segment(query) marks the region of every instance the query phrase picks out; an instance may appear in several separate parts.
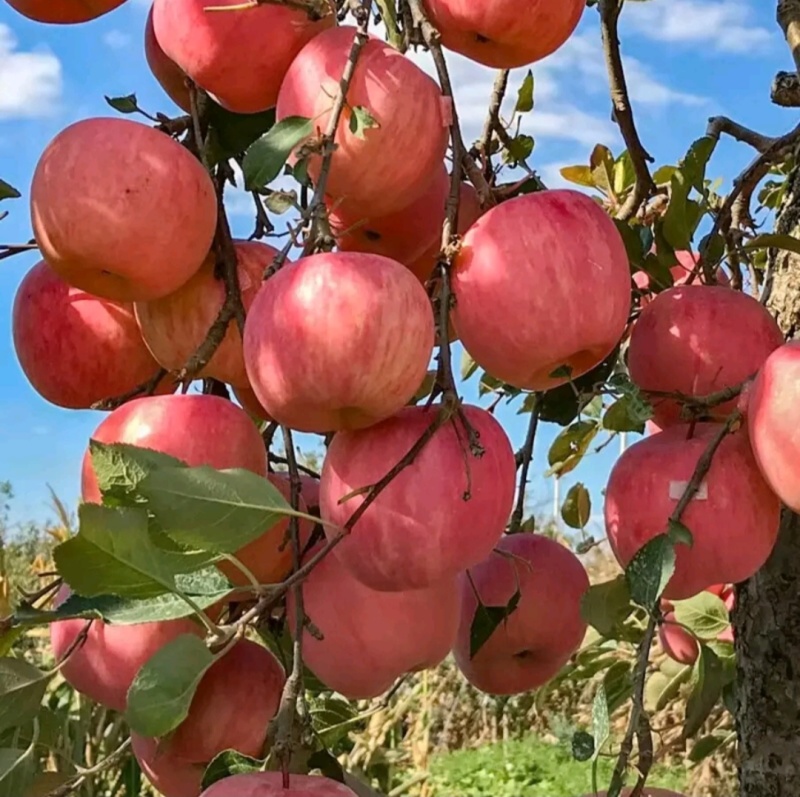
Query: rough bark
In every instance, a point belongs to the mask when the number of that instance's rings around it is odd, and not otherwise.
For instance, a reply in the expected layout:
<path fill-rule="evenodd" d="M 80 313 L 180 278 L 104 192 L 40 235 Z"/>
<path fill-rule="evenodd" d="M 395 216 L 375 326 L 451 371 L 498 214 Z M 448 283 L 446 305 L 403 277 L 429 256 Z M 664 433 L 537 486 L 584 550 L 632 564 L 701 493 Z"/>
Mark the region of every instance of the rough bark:
<path fill-rule="evenodd" d="M 783 516 L 778 544 L 766 565 L 756 576 L 738 587 L 736 608 L 733 618 L 736 640 L 737 666 L 737 727 L 739 742 L 741 797 L 796 797 L 800 792 L 800 516 L 786 511 Z M 788 338 L 800 338 L 800 255 L 773 251 L 770 257 L 772 284 L 768 304 Z M 800 168 L 791 175 L 786 198 L 776 223 L 776 231 L 800 237 Z"/>

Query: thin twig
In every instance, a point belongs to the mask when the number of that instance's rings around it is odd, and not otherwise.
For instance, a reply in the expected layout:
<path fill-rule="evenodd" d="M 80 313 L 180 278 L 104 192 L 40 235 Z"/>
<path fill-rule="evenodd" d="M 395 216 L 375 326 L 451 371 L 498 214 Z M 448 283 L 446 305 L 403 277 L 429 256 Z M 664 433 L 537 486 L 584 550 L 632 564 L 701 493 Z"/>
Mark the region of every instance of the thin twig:
<path fill-rule="evenodd" d="M 537 395 L 536 403 L 532 410 L 525 442 L 522 447 L 517 503 L 513 513 L 510 525 L 510 533 L 515 533 L 519 531 L 523 521 L 528 475 L 533 456 L 534 445 L 539 419 L 539 402 Z"/>
<path fill-rule="evenodd" d="M 65 797 L 80 788 L 86 781 L 89 777 L 100 773 L 119 763 L 120 759 L 126 754 L 131 743 L 130 737 L 123 741 L 121 745 L 113 752 L 97 764 L 91 768 L 82 770 L 79 775 L 47 793 L 44 797 Z"/>
<path fill-rule="evenodd" d="M 762 154 L 776 141 L 773 137 L 763 135 L 744 126 L 725 116 L 717 116 L 709 119 L 706 134 L 718 141 L 720 136 L 724 133 L 741 142 L 749 145 Z"/>
<path fill-rule="evenodd" d="M 489 107 L 482 134 L 475 147 L 475 151 L 483 158 L 483 173 L 488 181 L 492 178 L 493 169 L 491 160 L 492 156 L 492 144 L 494 133 L 506 132 L 500 118 L 500 112 L 507 88 L 510 70 L 499 70 L 493 86 Z"/>
<path fill-rule="evenodd" d="M 2 260 L 21 254 L 38 249 L 38 245 L 33 239 L 27 243 L 23 244 L 0 244 L 0 260 Z"/>
<path fill-rule="evenodd" d="M 154 376 L 125 393 L 118 396 L 105 399 L 97 402 L 91 406 L 91 410 L 108 411 L 112 411 L 135 398 L 146 396 L 152 396 L 156 390 L 168 373 L 167 369 L 161 368 Z"/>
<path fill-rule="evenodd" d="M 616 214 L 620 220 L 628 220 L 636 214 L 656 188 L 651 176 L 648 165 L 653 159 L 644 148 L 636 128 L 621 55 L 618 31 L 618 23 L 622 7 L 622 0 L 600 0 L 599 4 L 602 38 L 609 80 L 609 88 L 614 110 L 614 118 L 624 139 L 635 173 L 635 182 L 631 192 Z"/>

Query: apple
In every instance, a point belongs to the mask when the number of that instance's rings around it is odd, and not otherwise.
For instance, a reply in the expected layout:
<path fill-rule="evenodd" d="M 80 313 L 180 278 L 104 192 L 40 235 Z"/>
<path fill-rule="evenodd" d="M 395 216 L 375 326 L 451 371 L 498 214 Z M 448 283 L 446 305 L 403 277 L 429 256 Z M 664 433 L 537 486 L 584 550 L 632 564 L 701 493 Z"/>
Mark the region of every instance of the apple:
<path fill-rule="evenodd" d="M 89 118 L 69 125 L 50 142 L 36 165 L 31 187 L 31 210 L 33 231 L 44 260 L 70 285 L 106 299 L 125 302 L 152 300 L 174 292 L 200 268 L 212 245 L 217 219 L 217 200 L 213 182 L 198 160 L 190 152 L 167 135 L 144 124 L 120 118 Z"/>
<path fill-rule="evenodd" d="M 371 35 L 359 55 L 349 88 L 346 105 L 335 134 L 336 144 L 326 186 L 328 196 L 341 202 L 340 209 L 350 216 L 382 217 L 408 206 L 422 195 L 439 172 L 446 153 L 452 109 L 436 82 L 408 58 L 382 40 Z M 357 30 L 354 26 L 340 26 L 322 32 L 305 45 L 292 63 L 281 86 L 276 109 L 278 122 L 294 115 L 312 119 L 315 131 L 322 133 L 326 130 Z M 352 116 L 365 109 L 378 124 L 362 131 L 352 132 Z M 311 154 L 307 161 L 309 175 L 315 183 L 319 180 L 322 162 L 321 154 Z"/>
<path fill-rule="evenodd" d="M 153 8 L 151 5 L 146 22 L 144 45 L 146 60 L 152 74 L 165 92 L 174 103 L 188 114 L 191 110 L 191 95 L 186 82 L 187 76 L 183 71 L 163 50 L 156 39 L 153 24 Z"/>
<path fill-rule="evenodd" d="M 9 5 L 24 16 L 37 22 L 56 24 L 72 24 L 88 22 L 110 12 L 123 4 L 127 0 L 5 0 Z"/>
<path fill-rule="evenodd" d="M 656 279 L 656 288 L 661 287 L 662 289 L 684 285 L 694 269 L 699 258 L 697 254 L 687 251 L 676 251 L 675 253 L 678 263 L 669 269 L 673 280 L 672 286 L 660 286 Z M 642 293 L 638 303 L 643 307 L 652 301 L 656 294 L 650 293 L 652 284 L 655 280 L 647 272 L 640 270 L 633 274 L 633 279 L 637 287 Z M 720 266 L 716 271 L 717 286 L 730 287 L 730 279 L 724 269 Z M 704 284 L 702 271 L 692 284 Z"/>
<path fill-rule="evenodd" d="M 15 351 L 21 367 L 34 389 L 46 400 L 58 406 L 73 409 L 87 409 L 100 400 L 127 393 L 154 376 L 159 369 L 141 337 L 131 305 L 102 299 L 70 286 L 44 262 L 40 261 L 30 269 L 20 284 L 15 297 L 12 315 L 12 332 Z M 176 384 L 166 376 L 156 389 L 161 393 L 175 392 Z"/>
<path fill-rule="evenodd" d="M 335 16 L 330 12 L 320 19 L 314 20 L 303 10 L 275 4 L 264 4 L 242 9 L 240 0 L 215 0 L 213 7 L 240 6 L 229 10 L 208 12 L 209 0 L 155 0 L 153 7 L 153 27 L 156 39 L 163 52 L 199 86 L 208 92 L 220 105 L 236 113 L 249 114 L 260 112 L 275 106 L 282 81 L 293 60 L 307 42 L 324 30 L 335 25 Z"/>
<path fill-rule="evenodd" d="M 286 678 L 283 668 L 277 658 L 265 646 L 246 639 L 237 642 L 212 665 L 203 676 L 192 699 L 188 716 L 161 745 L 178 761 L 196 764 L 206 764 L 225 749 L 232 749 L 244 755 L 259 758 L 266 740 L 268 725 L 277 712 Z"/>
<path fill-rule="evenodd" d="M 462 182 L 460 189 L 460 196 L 457 229 L 457 235 L 463 236 L 483 213 L 477 192 L 470 182 Z M 444 214 L 439 221 L 439 233 L 425 252 L 407 266 L 423 283 L 432 277 L 441 248 L 441 233 L 445 218 Z M 455 338 L 454 330 L 451 336 L 451 343 Z"/>
<path fill-rule="evenodd" d="M 173 620 L 129 625 L 108 624 L 98 619 L 93 620 L 84 643 L 73 652 L 60 671 L 65 680 L 77 691 L 97 703 L 114 710 L 124 711 L 127 703 L 127 692 L 140 668 L 162 647 L 182 634 L 194 634 L 202 638 L 205 629 L 190 617 Z M 51 623 L 49 627 L 51 646 L 55 658 L 60 661 L 86 625 L 85 619 L 71 619 Z M 54 604 L 57 608 L 70 596 L 71 590 L 63 584 L 55 596 Z"/>
<path fill-rule="evenodd" d="M 540 60 L 556 51 L 569 39 L 580 21 L 586 0 L 422 0 L 431 22 L 441 35 L 442 44 L 447 48 L 485 66 L 503 69 L 511 69 L 528 65 Z"/>
<path fill-rule="evenodd" d="M 692 665 L 697 660 L 699 653 L 699 645 L 694 635 L 677 623 L 674 611 L 669 611 L 664 614 L 664 623 L 659 626 L 658 635 L 661 646 L 665 653 L 672 659 L 680 664 Z"/>
<path fill-rule="evenodd" d="M 249 382 L 261 405 L 276 421 L 302 432 L 325 432 L 366 427 L 394 414 L 413 397 L 426 375 L 433 348 L 435 332 L 429 299 L 423 287 L 409 271 L 392 259 L 364 253 L 344 252 L 314 254 L 284 267 L 262 284 L 247 316 L 244 338 L 244 356 Z"/>
<path fill-rule="evenodd" d="M 239 774 L 218 781 L 204 791 L 200 797 L 357 797 L 356 793 L 344 784 L 321 776 L 313 776 L 290 773 L 288 789 L 283 787 L 283 774 L 278 771 Z"/>
<path fill-rule="evenodd" d="M 375 698 L 387 691 L 403 673 L 435 667 L 447 657 L 455 640 L 460 614 L 459 590 L 456 577 L 449 577 L 429 588 L 399 592 L 378 592 L 359 582 L 330 552 L 311 572 L 302 584 L 304 613 L 325 638 L 319 639 L 306 629 L 303 638 L 303 661 L 326 686 L 351 700 Z M 290 633 L 295 637 L 296 607 L 292 591 L 287 595 L 287 617 Z M 324 546 L 320 542 L 305 555 L 310 558 Z"/>
<path fill-rule="evenodd" d="M 271 424 L 274 420 L 266 411 L 260 403 L 251 387 L 236 386 L 232 384 L 231 389 L 233 394 L 240 405 L 258 422 L 266 421 Z"/>
<path fill-rule="evenodd" d="M 450 178 L 443 164 L 437 175 L 424 193 L 408 206 L 382 217 L 347 214 L 346 208 L 340 210 L 335 201 L 328 199 L 329 220 L 340 250 L 372 253 L 391 258 L 407 266 L 423 255 L 432 246 L 439 248 L 450 186 Z"/>
<path fill-rule="evenodd" d="M 215 276 L 216 258 L 212 252 L 206 259 L 200 270 L 174 292 L 159 299 L 135 304 L 136 318 L 145 342 L 156 359 L 164 368 L 177 373 L 185 365 L 205 339 L 225 301 L 225 287 L 223 281 Z M 237 270 L 243 306 L 248 311 L 261 285 L 264 273 L 278 254 L 278 250 L 261 242 L 238 240 L 233 243 L 238 262 Z M 236 321 L 232 320 L 221 343 L 207 365 L 198 373 L 197 377 L 212 377 L 232 385 L 247 388 L 248 382 L 242 352 L 242 341 Z"/>
<path fill-rule="evenodd" d="M 555 677 L 582 643 L 588 626 L 581 616 L 580 603 L 590 584 L 586 570 L 575 554 L 560 543 L 539 534 L 521 533 L 503 537 L 489 556 L 461 576 L 461 619 L 456 643 L 453 650 L 456 664 L 469 682 L 482 692 L 497 695 L 513 695 L 536 689 Z M 478 606 L 477 593 L 483 606 L 506 607 L 518 589 L 521 595 L 518 605 L 494 631 L 473 658 L 470 654 L 471 631 Z"/>
<path fill-rule="evenodd" d="M 473 359 L 493 376 L 522 389 L 545 391 L 570 381 L 567 375 L 552 375 L 561 367 L 570 366 L 573 379 L 585 374 L 605 359 L 617 345 L 626 329 L 631 303 L 631 280 L 627 252 L 617 227 L 596 202 L 586 194 L 570 190 L 550 190 L 517 197 L 490 209 L 467 231 L 453 264 L 452 281 L 456 302 L 451 315 L 457 335 Z"/>
<path fill-rule="evenodd" d="M 206 768 L 204 764 L 193 764 L 178 759 L 167 750 L 162 750 L 157 739 L 140 736 L 130 732 L 131 749 L 140 767 L 148 780 L 159 794 L 165 797 L 198 797 L 201 793 L 203 776 Z"/>
<path fill-rule="evenodd" d="M 780 518 L 780 502 L 760 474 L 746 432 L 741 429 L 726 436 L 717 451 L 699 492 L 689 504 L 680 520 L 693 535 L 693 545 L 676 544 L 676 567 L 663 595 L 670 600 L 687 599 L 717 583 L 737 583 L 750 577 L 766 562 L 776 542 Z M 672 426 L 659 433 L 636 442 L 619 457 L 611 471 L 605 497 L 605 521 L 609 544 L 623 568 L 645 544 L 658 535 L 667 533 L 669 520 L 713 437 L 719 433 L 719 424 L 697 423 L 691 437 L 689 425 Z"/>
<path fill-rule="evenodd" d="M 754 297 L 725 287 L 692 284 L 666 289 L 644 307 L 631 332 L 628 363 L 631 378 L 643 391 L 679 392 L 688 396 L 703 396 L 737 385 L 756 373 L 771 353 L 784 342 L 778 323 Z M 681 423 L 681 405 L 671 398 L 653 397 L 654 421 L 662 428 Z M 734 399 L 713 409 L 714 416 L 724 417 L 736 408 L 738 400 Z"/>
<path fill-rule="evenodd" d="M 438 429 L 409 466 L 402 469 L 365 511 L 347 537 L 331 552 L 359 581 L 377 591 L 400 591 L 430 587 L 485 559 L 500 539 L 513 509 L 516 467 L 514 452 L 504 429 L 490 413 L 477 406 L 461 405 L 465 419 L 478 436 L 485 453 L 476 457 L 469 449 L 468 432 L 461 418 L 453 418 Z M 333 437 L 324 460 L 320 486 L 320 518 L 342 528 L 364 501 L 369 487 L 379 482 L 402 460 L 435 420 L 439 405 L 405 408 L 389 419 L 365 430 L 340 432 Z M 324 530 L 329 539 L 336 537 L 337 529 L 326 524 Z"/>
<path fill-rule="evenodd" d="M 798 401 L 800 394 L 800 342 L 789 342 L 776 349 L 765 361 L 747 396 L 747 425 L 755 457 L 760 470 L 772 489 L 789 508 L 796 512 L 800 511 L 800 436 Z"/>
<path fill-rule="evenodd" d="M 146 397 L 132 400 L 113 411 L 102 421 L 92 435 L 92 439 L 104 444 L 123 443 L 156 450 L 180 459 L 191 467 L 206 465 L 218 469 L 245 468 L 263 476 L 267 474 L 267 457 L 262 438 L 257 429 L 245 412 L 230 401 L 217 396 L 196 394 L 177 394 L 168 396 Z M 85 502 L 100 503 L 101 497 L 92 465 L 88 448 L 82 463 L 82 497 Z"/>

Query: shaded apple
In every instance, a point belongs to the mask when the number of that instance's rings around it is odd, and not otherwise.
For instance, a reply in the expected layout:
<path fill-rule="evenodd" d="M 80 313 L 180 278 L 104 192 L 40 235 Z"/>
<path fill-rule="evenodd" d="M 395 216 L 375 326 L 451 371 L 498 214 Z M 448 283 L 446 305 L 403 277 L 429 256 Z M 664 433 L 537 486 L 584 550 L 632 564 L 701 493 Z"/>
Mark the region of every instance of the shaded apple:
<path fill-rule="evenodd" d="M 163 50 L 156 39 L 153 27 L 153 6 L 151 6 L 148 15 L 145 27 L 144 47 L 146 60 L 152 74 L 170 99 L 180 108 L 187 113 L 191 113 L 191 95 L 186 82 L 187 76 L 183 71 Z"/>
<path fill-rule="evenodd" d="M 138 122 L 116 118 L 92 118 L 73 123 L 59 133 L 45 149 L 36 166 L 31 187 L 31 213 L 34 235 L 44 260 L 70 285 L 106 299 L 126 302 L 155 299 L 175 291 L 200 268 L 211 247 L 217 220 L 217 201 L 213 182 L 198 160 L 188 150 L 164 133 Z"/>
<path fill-rule="evenodd" d="M 756 373 L 768 357 L 784 340 L 776 321 L 754 297 L 725 287 L 693 284 L 670 288 L 660 293 L 644 307 L 631 332 L 628 362 L 631 379 L 643 390 L 698 396 L 704 396 L 739 384 Z M 673 399 L 655 396 L 651 399 L 654 409 L 654 421 L 663 428 L 681 423 L 681 405 Z M 733 399 L 712 409 L 714 416 L 724 418 L 736 408 L 737 400 Z"/>
<path fill-rule="evenodd" d="M 453 651 L 458 667 L 470 683 L 483 692 L 498 695 L 518 694 L 540 687 L 556 676 L 582 643 L 587 627 L 580 610 L 581 599 L 589 587 L 589 578 L 583 565 L 573 552 L 558 542 L 539 534 L 520 533 L 503 537 L 488 557 L 461 576 L 461 618 L 457 641 Z M 471 630 L 478 606 L 478 595 L 482 606 L 506 607 L 518 589 L 520 594 L 518 605 L 494 631 L 475 655 L 471 657 Z"/>
<path fill-rule="evenodd" d="M 324 637 L 321 641 L 306 630 L 303 639 L 303 658 L 306 665 L 325 685 L 349 699 L 370 699 L 385 693 L 400 676 L 408 672 L 435 667 L 447 657 L 455 640 L 460 615 L 459 588 L 455 577 L 449 577 L 430 588 L 400 592 L 377 592 L 360 582 L 330 553 L 314 567 L 303 583 L 302 595 L 305 614 Z M 290 633 L 295 637 L 296 608 L 293 593 L 287 594 L 287 617 Z M 320 542 L 306 554 L 306 558 L 315 555 L 324 546 Z"/>
<path fill-rule="evenodd" d="M 570 190 L 551 190 L 517 197 L 487 211 L 466 233 L 453 264 L 452 285 L 457 300 L 451 314 L 455 331 L 472 358 L 493 376 L 522 389 L 547 390 L 568 382 L 567 374 L 552 374 L 569 365 L 573 380 L 591 370 L 613 351 L 625 331 L 631 304 L 631 281 L 627 252 L 617 227 L 596 202 L 586 194 Z"/>
<path fill-rule="evenodd" d="M 267 470 L 267 458 L 262 438 L 254 424 L 243 410 L 228 400 L 216 396 L 195 394 L 181 394 L 134 399 L 116 409 L 103 420 L 90 438 L 101 443 L 124 443 L 162 452 L 181 460 L 191 467 L 206 465 L 218 469 L 245 468 L 265 477 Z M 100 503 L 101 497 L 88 448 L 84 455 L 81 478 L 82 497 L 85 502 Z"/>
<path fill-rule="evenodd" d="M 747 421 L 749 434 L 755 457 L 761 472 L 773 490 L 786 505 L 796 512 L 800 511 L 800 403 L 800 342 L 789 342 L 776 349 L 763 364 L 747 396 Z"/>
<path fill-rule="evenodd" d="M 358 797 L 351 789 L 342 783 L 324 777 L 295 774 L 289 774 L 289 788 L 283 787 L 283 776 L 281 772 L 261 772 L 235 775 L 216 782 L 202 793 L 201 797 Z"/>
<path fill-rule="evenodd" d="M 234 396 L 240 405 L 258 422 L 265 421 L 269 423 L 275 421 L 266 411 L 260 403 L 252 388 L 232 385 L 231 389 Z"/>
<path fill-rule="evenodd" d="M 131 749 L 146 778 L 163 797 L 198 797 L 202 790 L 202 781 L 205 770 L 205 764 L 193 764 L 177 759 L 167 751 L 160 749 L 159 740 L 140 736 L 131 732 Z"/>
<path fill-rule="evenodd" d="M 360 517 L 350 534 L 333 550 L 333 554 L 360 582 L 378 591 L 399 591 L 429 587 L 485 559 L 501 537 L 510 516 L 515 490 L 516 463 L 509 439 L 495 418 L 480 407 L 462 405 L 465 418 L 479 438 L 484 453 L 478 458 L 468 448 L 469 433 L 458 416 L 437 430 L 408 467 L 403 468 Z M 364 501 L 369 488 L 385 477 L 421 438 L 435 419 L 440 406 L 406 408 L 387 420 L 366 430 L 336 433 L 328 449 L 323 465 L 320 488 L 321 518 L 342 528 Z M 337 534 L 335 527 L 324 526 L 329 540 Z"/>
<path fill-rule="evenodd" d="M 153 7 L 153 27 L 156 39 L 163 52 L 199 86 L 204 89 L 222 106 L 234 112 L 248 114 L 264 111 L 275 106 L 282 81 L 293 60 L 307 42 L 322 31 L 335 25 L 335 16 L 330 12 L 320 19 L 314 20 L 303 10 L 275 4 L 262 4 L 242 9 L 240 0 L 215 0 L 214 7 L 240 6 L 229 10 L 207 12 L 208 0 L 155 0 Z"/>
<path fill-rule="evenodd" d="M 693 545 L 676 544 L 676 568 L 664 592 L 664 597 L 671 600 L 687 599 L 717 583 L 737 583 L 751 577 L 767 560 L 776 542 L 780 516 L 780 502 L 761 476 L 744 429 L 725 436 L 717 451 L 701 488 L 682 515 L 681 521 L 692 533 Z M 698 423 L 690 437 L 688 425 L 673 426 L 635 443 L 620 456 L 612 469 L 606 490 L 605 519 L 607 534 L 613 553 L 624 568 L 639 549 L 656 536 L 667 532 L 668 522 L 696 469 L 698 462 L 720 427 L 712 423 Z"/>
<path fill-rule="evenodd" d="M 341 202 L 340 209 L 350 215 L 384 216 L 408 206 L 424 193 L 440 169 L 446 153 L 452 110 L 436 82 L 406 56 L 371 34 L 358 58 L 347 96 L 348 103 L 341 116 L 335 136 L 337 147 L 332 159 L 326 187 L 328 196 Z M 325 131 L 357 30 L 354 26 L 340 26 L 321 33 L 305 45 L 291 65 L 282 84 L 276 108 L 278 121 L 294 116 L 313 119 L 315 131 Z M 378 124 L 357 133 L 351 129 L 354 114 L 365 109 Z M 321 155 L 312 153 L 307 161 L 309 175 L 315 183 L 320 177 Z"/>
<path fill-rule="evenodd" d="M 245 324 L 244 355 L 250 385 L 262 406 L 275 420 L 302 432 L 320 432 L 367 427 L 397 412 L 413 397 L 426 375 L 434 344 L 434 324 L 428 295 L 411 273 L 397 262 L 374 254 L 342 252 L 312 255 L 284 267 L 262 285 L 252 305 Z"/>
<path fill-rule="evenodd" d="M 511 69 L 528 65 L 540 60 L 553 53 L 565 43 L 577 27 L 585 7 L 585 0 L 423 0 L 431 21 L 440 34 L 445 47 L 483 65 L 496 68 Z"/>
<path fill-rule="evenodd" d="M 77 691 L 103 706 L 119 711 L 125 711 L 128 690 L 140 668 L 162 647 L 182 634 L 193 634 L 203 638 L 205 631 L 202 625 L 188 617 L 175 620 L 129 625 L 108 624 L 99 619 L 93 620 L 84 643 L 73 652 L 60 671 L 65 680 Z M 87 622 L 83 619 L 70 619 L 49 624 L 51 647 L 56 660 L 60 660 L 75 642 Z M 56 595 L 54 603 L 57 608 L 72 592 L 64 584 Z"/>
<path fill-rule="evenodd" d="M 55 24 L 71 24 L 84 23 L 90 21 L 106 14 L 122 5 L 127 0 L 5 0 L 9 5 L 24 16 L 37 22 Z"/>
<path fill-rule="evenodd" d="M 12 331 L 15 350 L 21 367 L 32 386 L 44 399 L 58 406 L 71 409 L 89 409 L 95 402 L 127 393 L 154 376 L 160 369 L 142 339 L 131 305 L 102 299 L 70 286 L 44 262 L 40 261 L 25 275 L 16 293 L 12 315 Z M 173 393 L 177 387 L 168 376 L 159 383 L 157 393 Z"/>
<path fill-rule="evenodd" d="M 177 373 L 189 360 L 203 342 L 214 323 L 225 301 L 225 286 L 222 280 L 215 277 L 216 258 L 211 252 L 198 272 L 174 292 L 159 299 L 135 304 L 136 317 L 143 337 L 152 354 L 164 368 Z M 237 272 L 243 307 L 248 312 L 262 283 L 263 275 L 279 252 L 275 248 L 257 241 L 236 240 L 234 244 L 238 263 Z M 224 337 L 208 363 L 196 376 L 211 377 L 232 385 L 245 388 L 249 386 L 242 353 L 242 341 L 236 321 L 232 320 L 229 324 Z"/>
<path fill-rule="evenodd" d="M 677 287 L 685 284 L 692 272 L 699 258 L 697 254 L 687 251 L 676 251 L 675 253 L 678 263 L 669 269 L 673 280 L 672 285 L 661 285 L 655 278 L 644 271 L 640 270 L 633 274 L 633 279 L 637 287 L 642 293 L 639 299 L 640 308 L 651 302 L 657 293 L 670 287 Z M 716 269 L 716 284 L 723 287 L 730 287 L 730 278 L 721 266 Z M 695 279 L 692 284 L 696 285 L 705 283 L 702 272 Z"/>

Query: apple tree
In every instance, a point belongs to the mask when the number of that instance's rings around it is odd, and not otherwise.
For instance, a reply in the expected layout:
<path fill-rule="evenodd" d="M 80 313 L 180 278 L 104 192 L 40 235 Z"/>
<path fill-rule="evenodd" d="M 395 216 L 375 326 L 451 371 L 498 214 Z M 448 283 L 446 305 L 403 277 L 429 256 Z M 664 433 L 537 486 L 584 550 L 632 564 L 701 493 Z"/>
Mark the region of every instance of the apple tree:
<path fill-rule="evenodd" d="M 114 771 L 140 773 L 164 797 L 376 795 L 340 763 L 348 729 L 363 721 L 357 701 L 392 698 L 403 679 L 452 659 L 469 685 L 491 696 L 543 692 L 568 679 L 592 685 L 591 723 L 571 737 L 574 760 L 592 794 L 663 797 L 649 782 L 654 761 L 678 744 L 694 762 L 729 745 L 737 750 L 741 797 L 788 797 L 800 781 L 800 687 L 794 663 L 800 648 L 799 343 L 793 342 L 800 313 L 800 127 L 773 138 L 716 116 L 677 163 L 655 167 L 637 130 L 618 30 L 624 0 L 217 0 L 154 0 L 141 37 L 146 63 L 181 116 L 140 107 L 135 93 L 108 98 L 109 114 L 70 124 L 41 152 L 28 192 L 32 241 L 0 246 L 0 258 L 38 251 L 14 298 L 13 341 L 19 365 L 42 400 L 63 408 L 104 412 L 83 456 L 77 530 L 54 547 L 53 570 L 2 619 L 0 674 L 0 795 L 67 795 Z M 534 66 L 564 45 L 585 13 L 596 15 L 623 152 L 597 145 L 585 163 L 561 170 L 574 189 L 549 189 L 530 164 L 534 141 L 523 130 L 534 105 Z M 547 423 L 561 427 L 547 455 L 554 479 L 574 471 L 595 446 L 628 432 L 644 435 L 616 460 L 603 495 L 606 541 L 620 568 L 613 579 L 592 583 L 580 557 L 601 543 L 585 533 L 595 497 L 580 482 L 569 490 L 560 513 L 579 538 L 574 550 L 539 532 L 525 511 L 537 431 Z M 87 767 L 53 759 L 57 714 L 42 699 L 57 679 L 115 716 L 121 742 Z M 479 140 L 465 141 L 448 60 L 455 52 L 497 73 Z M 16 11 L 45 25 L 79 25 L 113 10 L 126 0 L 6 0 Z M 720 139 L 730 136 L 755 153 L 725 194 L 706 176 Z M 255 229 L 248 240 L 232 237 L 225 194 L 239 179 L 253 198 Z M 800 70 L 800 4 L 778 0 L 778 21 Z M 651 721 L 654 712 L 680 695 L 685 699 L 681 726 L 667 744 Z M 800 80 L 789 71 L 775 78 L 773 102 L 800 108 Z M 32 664 L 19 642 L 45 628 L 53 666 Z M 496 415 L 501 404 L 528 420 L 525 436 L 513 442 Z M 320 468 L 299 460 L 300 434 L 316 436 L 323 450 Z M 18 213 L 22 190 L 0 181 L 0 198 Z M 668 671 L 650 666 L 657 646 L 672 659 Z M 599 758 L 616 762 L 607 783 L 597 775 Z M 417 65 L 412 53 L 432 59 L 436 80 Z M 463 400 L 469 382 L 477 383 L 481 405 Z M 775 218 L 773 232 L 759 232 L 757 214 Z"/>

